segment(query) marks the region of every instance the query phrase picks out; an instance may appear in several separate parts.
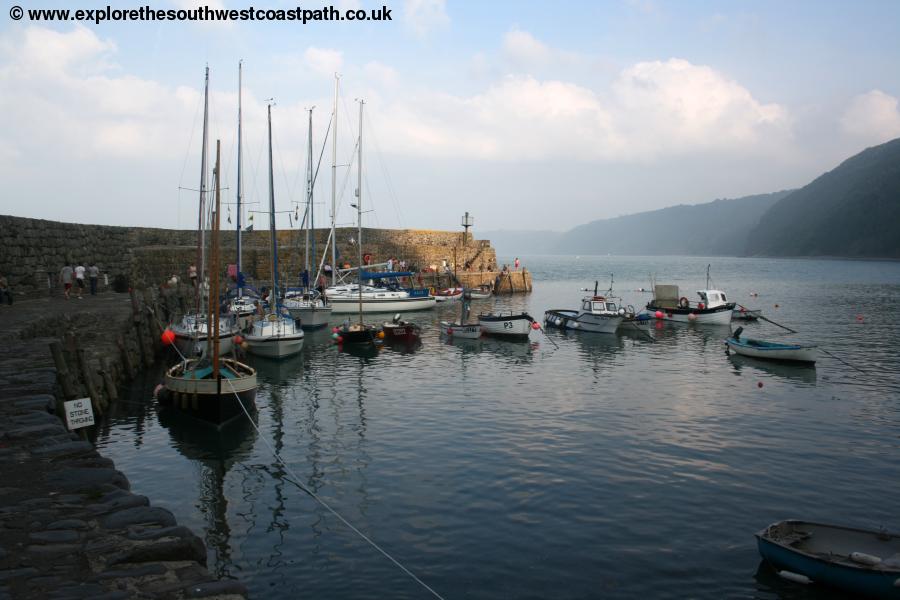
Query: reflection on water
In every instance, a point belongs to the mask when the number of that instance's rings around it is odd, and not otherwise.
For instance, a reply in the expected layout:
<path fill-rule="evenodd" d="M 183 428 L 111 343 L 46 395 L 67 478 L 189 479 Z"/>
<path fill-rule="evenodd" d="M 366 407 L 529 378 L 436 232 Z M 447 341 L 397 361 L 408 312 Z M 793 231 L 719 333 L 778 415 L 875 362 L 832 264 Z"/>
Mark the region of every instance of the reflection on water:
<path fill-rule="evenodd" d="M 422 346 L 411 352 L 390 348 L 361 353 L 334 345 L 328 330 L 308 334 L 301 355 L 281 362 L 247 357 L 259 371 L 258 435 L 252 428 L 216 437 L 160 415 L 150 398 L 160 374 L 138 381 L 99 432 L 97 444 L 127 474 L 136 493 L 145 493 L 208 541 L 211 570 L 246 581 L 254 597 L 397 598 L 424 598 L 423 590 L 349 531 L 296 485 L 307 486 L 447 598 L 547 597 L 560 598 L 831 598 L 827 591 L 799 588 L 760 568 L 753 532 L 789 516 L 895 530 L 900 462 L 896 458 L 900 421 L 900 265 L 889 263 L 668 258 L 526 259 L 537 280 L 533 294 L 480 301 L 479 307 L 541 315 L 549 307 L 577 307 L 584 286 L 612 271 L 626 304 L 645 305 L 648 272 L 692 292 L 702 286 L 707 262 L 713 262 L 714 285 L 800 331 L 790 339 L 817 343 L 865 370 L 860 373 L 826 357 L 813 369 L 726 355 L 723 342 L 731 328 L 659 324 L 659 328 L 610 336 L 577 332 L 532 332 L 529 342 L 441 338 L 438 321 L 457 318 L 459 306 L 445 306 L 405 317 L 422 326 Z M 753 338 L 786 339 L 774 325 L 743 324 Z M 296 482 L 271 454 L 270 443 L 301 480 Z"/>

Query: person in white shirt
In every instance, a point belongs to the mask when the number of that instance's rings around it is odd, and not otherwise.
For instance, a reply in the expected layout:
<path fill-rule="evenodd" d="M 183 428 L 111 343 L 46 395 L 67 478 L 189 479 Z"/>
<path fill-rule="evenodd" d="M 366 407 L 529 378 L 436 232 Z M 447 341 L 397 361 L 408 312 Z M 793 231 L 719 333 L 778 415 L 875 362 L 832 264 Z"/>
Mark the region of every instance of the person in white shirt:
<path fill-rule="evenodd" d="M 83 291 L 85 287 L 85 272 L 86 270 L 84 266 L 80 265 L 75 267 L 75 273 L 77 292 L 77 298 L 82 299 Z"/>

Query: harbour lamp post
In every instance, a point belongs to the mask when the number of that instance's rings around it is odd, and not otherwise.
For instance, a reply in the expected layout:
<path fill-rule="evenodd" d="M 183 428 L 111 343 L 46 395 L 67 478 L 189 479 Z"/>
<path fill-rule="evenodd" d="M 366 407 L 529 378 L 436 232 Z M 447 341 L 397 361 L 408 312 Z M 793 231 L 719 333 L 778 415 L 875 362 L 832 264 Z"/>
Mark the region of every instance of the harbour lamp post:
<path fill-rule="evenodd" d="M 467 211 L 463 216 L 461 224 L 464 228 L 464 232 L 463 245 L 465 246 L 467 245 L 468 231 L 469 227 L 473 226 L 474 220 Z"/>

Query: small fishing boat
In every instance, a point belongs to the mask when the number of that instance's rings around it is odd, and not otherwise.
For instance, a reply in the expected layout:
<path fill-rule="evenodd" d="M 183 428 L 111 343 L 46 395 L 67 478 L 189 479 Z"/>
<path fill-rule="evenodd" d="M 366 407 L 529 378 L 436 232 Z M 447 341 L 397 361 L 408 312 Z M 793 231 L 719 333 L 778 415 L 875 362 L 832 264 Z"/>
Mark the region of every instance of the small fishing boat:
<path fill-rule="evenodd" d="M 479 324 L 464 324 L 441 321 L 440 326 L 441 334 L 445 335 L 449 337 L 464 339 L 479 339 L 482 335 L 482 326 Z"/>
<path fill-rule="evenodd" d="M 493 293 L 492 285 L 484 284 L 474 288 L 469 288 L 464 291 L 465 297 L 469 299 L 486 299 L 491 297 Z"/>
<path fill-rule="evenodd" d="M 599 333 L 614 334 L 628 311 L 624 308 L 619 306 L 614 298 L 603 295 L 598 295 L 597 284 L 595 281 L 594 295 L 583 297 L 580 310 L 558 309 L 547 310 L 544 315 L 544 322 L 546 326 L 559 328 Z M 629 315 L 634 316 L 634 309 L 632 308 Z"/>
<path fill-rule="evenodd" d="M 479 314 L 478 319 L 483 334 L 510 339 L 527 340 L 530 332 L 535 321 L 531 316 L 524 312 L 519 314 Z"/>
<path fill-rule="evenodd" d="M 818 352 L 816 345 L 806 344 L 786 344 L 745 338 L 741 340 L 740 336 L 743 331 L 743 327 L 738 327 L 733 336 L 725 340 L 728 350 L 744 356 L 770 360 L 816 363 Z"/>
<path fill-rule="evenodd" d="M 454 287 L 436 291 L 433 294 L 435 301 L 440 302 L 444 302 L 458 300 L 462 298 L 464 290 L 464 288 L 458 287 Z"/>
<path fill-rule="evenodd" d="M 415 324 L 401 320 L 400 314 L 396 314 L 392 321 L 383 323 L 384 341 L 390 343 L 395 343 L 414 344 L 420 340 L 421 332 L 421 328 Z"/>
<path fill-rule="evenodd" d="M 647 305 L 642 314 L 648 314 L 659 320 L 672 321 L 678 323 L 689 323 L 719 325 L 726 325 L 731 322 L 733 311 L 736 305 L 732 302 L 728 302 L 725 293 L 719 290 L 712 289 L 700 290 L 696 292 L 700 299 L 700 302 L 691 302 L 686 296 L 679 297 L 678 285 L 656 285 L 653 299 Z"/>
<path fill-rule="evenodd" d="M 440 328 L 441 334 L 452 338 L 469 339 L 477 339 L 481 337 L 482 333 L 482 326 L 478 323 L 467 323 L 470 307 L 470 303 L 468 298 L 463 298 L 461 305 L 460 317 L 458 322 L 440 321 Z"/>
<path fill-rule="evenodd" d="M 207 314 L 197 313 L 192 313 L 184 316 L 179 323 L 173 325 L 171 329 L 175 335 L 175 344 L 182 356 L 189 357 L 196 357 L 209 352 L 211 344 Z M 239 332 L 238 327 L 226 320 L 218 321 L 219 356 L 225 355 L 232 351 L 234 338 Z"/>
<path fill-rule="evenodd" d="M 749 309 L 739 306 L 732 310 L 732 319 L 736 320 L 751 321 L 756 321 L 761 317 L 762 311 L 759 309 Z"/>
<path fill-rule="evenodd" d="M 369 344 L 372 345 L 378 343 L 380 330 L 376 327 L 370 324 L 356 323 L 353 324 L 345 323 L 338 329 L 339 343 L 347 345 Z"/>
<path fill-rule="evenodd" d="M 786 520 L 770 525 L 755 535 L 760 555 L 783 578 L 797 583 L 826 585 L 841 589 L 857 597 L 866 597 L 886 599 L 900 599 L 900 535 L 796 520 Z"/>

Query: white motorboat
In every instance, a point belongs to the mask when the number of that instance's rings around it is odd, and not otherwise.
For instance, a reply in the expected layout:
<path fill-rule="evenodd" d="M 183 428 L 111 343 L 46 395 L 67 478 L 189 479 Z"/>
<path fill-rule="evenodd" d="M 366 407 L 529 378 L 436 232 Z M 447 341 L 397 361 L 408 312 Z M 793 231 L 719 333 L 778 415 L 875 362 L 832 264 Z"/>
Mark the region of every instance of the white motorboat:
<path fill-rule="evenodd" d="M 626 309 L 620 308 L 615 299 L 599 295 L 594 295 L 583 298 L 581 310 L 553 309 L 545 312 L 544 321 L 546 325 L 563 329 L 568 329 L 598 333 L 614 334 L 625 317 Z"/>
<path fill-rule="evenodd" d="M 180 322 L 172 326 L 171 329 L 175 335 L 175 345 L 184 357 L 195 357 L 207 354 L 206 350 L 210 342 L 208 320 L 205 314 L 192 313 L 184 316 Z M 222 356 L 232 351 L 234 338 L 239 332 L 238 327 L 227 320 L 220 320 L 219 325 L 219 355 Z"/>
<path fill-rule="evenodd" d="M 527 340 L 533 324 L 535 321 L 528 313 L 511 314 L 489 314 L 479 314 L 478 319 L 483 334 L 504 338 L 513 339 Z"/>
<path fill-rule="evenodd" d="M 298 353 L 302 350 L 304 339 L 304 333 L 302 328 L 298 327 L 293 319 L 282 315 L 271 313 L 254 322 L 252 330 L 244 336 L 249 352 L 256 355 L 271 358 L 284 358 Z"/>
<path fill-rule="evenodd" d="M 234 318 L 238 328 L 242 331 L 249 329 L 258 313 L 256 302 L 254 299 L 248 296 L 243 296 L 232 299 L 229 303 L 228 308 L 229 312 Z"/>
<path fill-rule="evenodd" d="M 732 319 L 735 303 L 728 301 L 725 293 L 719 290 L 709 289 L 696 291 L 700 301 L 695 303 L 683 296 L 679 297 L 678 285 L 656 285 L 653 300 L 648 304 L 643 312 L 659 320 L 681 323 L 689 323 L 719 325 L 728 325 Z"/>
<path fill-rule="evenodd" d="M 477 287 L 473 288 L 466 289 L 464 293 L 466 298 L 473 299 L 486 299 L 491 297 L 493 292 L 491 285 L 484 284 Z"/>
<path fill-rule="evenodd" d="M 818 346 L 811 344 L 789 343 L 780 343 L 744 338 L 740 338 L 743 328 L 739 327 L 730 338 L 725 340 L 728 350 L 744 356 L 761 359 L 810 363 L 816 363 L 818 356 Z"/>
<path fill-rule="evenodd" d="M 288 311 L 291 317 L 299 321 L 302 328 L 306 330 L 317 329 L 326 326 L 333 311 L 333 307 L 327 304 L 323 298 L 314 294 L 312 295 L 307 294 L 300 296 L 288 297 L 283 301 L 283 305 Z"/>

